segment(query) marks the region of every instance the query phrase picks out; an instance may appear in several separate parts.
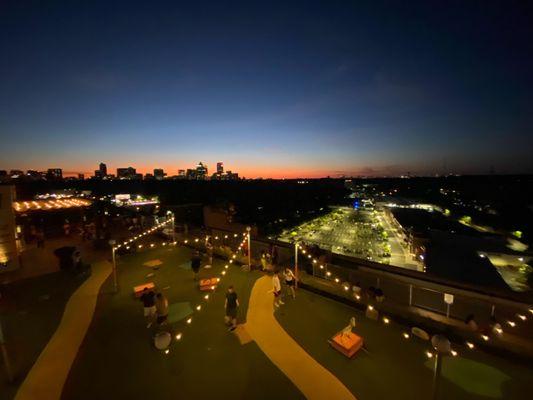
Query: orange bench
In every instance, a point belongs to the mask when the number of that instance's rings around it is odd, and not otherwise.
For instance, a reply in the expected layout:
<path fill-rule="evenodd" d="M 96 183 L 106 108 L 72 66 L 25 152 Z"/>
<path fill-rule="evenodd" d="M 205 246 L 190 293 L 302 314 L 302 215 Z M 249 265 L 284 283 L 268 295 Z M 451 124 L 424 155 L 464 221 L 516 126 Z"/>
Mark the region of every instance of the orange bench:
<path fill-rule="evenodd" d="M 350 358 L 354 356 L 363 346 L 363 338 L 357 335 L 352 332 L 348 333 L 339 332 L 335 335 L 328 341 L 332 347 L 346 356 Z"/>
<path fill-rule="evenodd" d="M 147 282 L 147 283 L 133 287 L 133 293 L 136 298 L 139 298 L 142 294 L 142 293 L 146 287 L 147 288 L 150 290 L 154 290 L 155 288 L 155 286 L 153 282 Z"/>
<path fill-rule="evenodd" d="M 215 290 L 219 282 L 219 278 L 208 278 L 206 279 L 201 279 L 199 282 L 199 287 L 201 291 L 206 291 Z"/>

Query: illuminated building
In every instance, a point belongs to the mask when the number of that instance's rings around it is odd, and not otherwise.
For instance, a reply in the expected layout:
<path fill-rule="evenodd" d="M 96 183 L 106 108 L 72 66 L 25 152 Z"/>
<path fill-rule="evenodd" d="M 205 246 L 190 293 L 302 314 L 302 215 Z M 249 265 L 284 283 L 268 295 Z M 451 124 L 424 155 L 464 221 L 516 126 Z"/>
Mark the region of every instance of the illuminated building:
<path fill-rule="evenodd" d="M 19 262 L 17 241 L 16 234 L 15 216 L 12 205 L 15 195 L 14 186 L 0 186 L 0 261 L 0 273 L 13 270 L 19 268 Z"/>
<path fill-rule="evenodd" d="M 60 168 L 49 168 L 46 174 L 46 178 L 49 180 L 60 180 L 63 178 L 62 173 L 62 169 Z"/>
<path fill-rule="evenodd" d="M 10 177 L 13 179 L 21 178 L 24 174 L 23 171 L 19 170 L 15 170 L 13 168 L 10 172 Z"/>
<path fill-rule="evenodd" d="M 207 177 L 208 173 L 208 169 L 206 165 L 201 162 L 200 161 L 196 168 L 196 179 L 199 180 L 205 180 Z"/>
<path fill-rule="evenodd" d="M 222 175 L 224 171 L 223 163 L 222 162 L 218 162 L 216 166 L 216 172 L 218 175 Z"/>
<path fill-rule="evenodd" d="M 136 179 L 136 169 L 132 167 L 128 167 L 126 168 L 117 168 L 117 178 L 120 179 Z"/>
<path fill-rule="evenodd" d="M 91 201 L 86 199 L 76 198 L 71 197 L 67 198 L 61 198 L 46 200 L 41 200 L 23 201 L 13 202 L 12 205 L 16 212 L 25 212 L 33 210 L 55 210 L 67 208 L 81 207 L 85 207 L 91 205 Z"/>

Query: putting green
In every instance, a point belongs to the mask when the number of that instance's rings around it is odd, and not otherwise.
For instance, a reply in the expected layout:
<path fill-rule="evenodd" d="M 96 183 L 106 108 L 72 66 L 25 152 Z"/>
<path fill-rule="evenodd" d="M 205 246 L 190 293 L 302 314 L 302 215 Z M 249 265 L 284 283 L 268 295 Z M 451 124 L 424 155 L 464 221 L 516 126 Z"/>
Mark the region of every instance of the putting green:
<path fill-rule="evenodd" d="M 442 377 L 445 379 L 458 386 L 465 391 L 473 395 L 477 395 L 495 399 L 502 398 L 503 394 L 502 388 L 507 381 L 511 379 L 510 377 L 498 369 L 480 362 L 460 357 L 447 357 L 443 360 L 442 367 Z M 433 370 L 435 361 L 427 360 L 425 365 L 429 368 Z"/>

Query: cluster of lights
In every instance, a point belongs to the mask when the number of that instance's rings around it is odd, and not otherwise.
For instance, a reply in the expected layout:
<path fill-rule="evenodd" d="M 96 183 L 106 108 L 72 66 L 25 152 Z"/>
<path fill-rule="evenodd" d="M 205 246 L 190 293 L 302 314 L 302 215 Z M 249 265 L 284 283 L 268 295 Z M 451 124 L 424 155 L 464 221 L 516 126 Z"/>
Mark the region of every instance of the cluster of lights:
<path fill-rule="evenodd" d="M 67 208 L 84 207 L 91 205 L 91 201 L 86 199 L 72 198 L 64 198 L 66 199 L 43 200 L 13 202 L 13 206 L 16 212 L 24 212 L 32 210 L 55 210 Z"/>
<path fill-rule="evenodd" d="M 133 243 L 154 232 L 168 224 L 174 222 L 174 217 L 170 217 L 164 221 L 155 225 L 151 228 L 113 247 L 113 250 L 117 250 L 121 248 L 121 247 L 125 247 L 127 250 L 130 249 Z M 156 245 L 152 242 L 149 246 L 152 248 Z M 143 245 L 139 243 L 138 247 L 139 249 L 143 247 Z M 166 241 L 162 245 L 166 246 Z M 176 244 L 176 242 L 171 242 L 172 244 Z"/>
<path fill-rule="evenodd" d="M 220 273 L 216 278 L 218 284 L 226 274 L 230 264 L 232 264 L 235 259 L 237 255 L 237 252 L 241 250 L 247 240 L 247 234 L 243 233 L 244 238 L 239 245 L 236 251 L 230 255 L 228 263 L 224 265 L 224 267 Z M 174 336 L 176 341 L 180 341 L 183 337 L 183 332 L 177 332 Z M 201 240 L 198 238 L 184 240 L 183 243 L 187 244 L 191 241 L 197 243 Z M 194 308 L 195 312 L 200 312 L 203 308 L 202 304 L 197 304 Z M 191 315 L 186 321 L 187 326 L 191 325 L 193 321 L 193 317 Z M 211 297 L 209 293 L 203 296 L 204 301 L 207 303 Z M 209 241 L 209 236 L 205 236 L 205 242 Z M 210 289 L 214 291 L 217 287 L 213 286 Z M 216 235 L 213 239 L 217 240 L 220 238 Z M 169 349 L 165 350 L 165 354 L 169 354 Z M 234 234 L 233 237 L 238 237 L 238 234 Z M 224 238 L 227 239 L 229 235 L 225 235 Z M 173 243 L 176 244 L 176 242 Z"/>
<path fill-rule="evenodd" d="M 317 265 L 320 270 L 328 269 L 324 265 L 319 263 L 319 260 L 315 258 L 306 250 L 300 245 L 296 244 L 296 248 L 303 256 L 308 258 L 312 263 L 312 264 Z M 341 284 L 341 280 L 339 277 L 333 276 L 332 272 L 326 270 L 325 273 L 326 278 L 331 280 L 338 284 Z M 350 291 L 350 286 L 346 283 L 342 283 L 342 289 L 346 292 Z M 360 300 L 361 296 L 358 294 L 354 294 L 356 300 Z"/>
<path fill-rule="evenodd" d="M 317 264 L 320 262 L 300 245 L 296 244 L 296 248 L 303 256 L 309 258 L 313 264 Z M 340 283 L 340 279 L 332 275 L 331 271 L 326 271 L 325 275 L 327 279 L 330 279 L 336 283 Z M 519 320 L 523 321 L 527 321 L 527 316 L 523 314 L 517 313 L 516 315 Z M 474 343 L 466 341 L 465 344 L 471 350 L 475 348 Z M 516 327 L 516 322 L 512 320 L 508 320 L 507 323 L 510 327 Z M 481 339 L 486 342 L 490 340 L 489 335 L 482 334 Z M 342 286 L 344 291 L 349 291 L 350 287 L 347 283 L 343 283 Z M 390 324 L 390 319 L 384 316 L 382 319 L 384 324 Z M 405 339 L 410 339 L 411 335 L 405 331 L 402 335 Z M 497 334 L 502 335 L 504 331 L 500 328 L 494 329 Z M 427 350 L 426 354 L 429 358 L 433 357 L 433 353 Z M 355 299 L 359 301 L 361 297 L 358 293 L 354 294 Z M 458 352 L 452 349 L 451 354 L 453 356 L 457 356 Z M 319 264 L 319 267 L 322 271 L 326 268 L 323 264 Z M 370 311 L 374 310 L 373 305 L 368 305 L 367 307 Z M 533 308 L 529 308 L 529 313 L 533 314 Z M 424 265 L 424 273 L 426 269 Z"/>

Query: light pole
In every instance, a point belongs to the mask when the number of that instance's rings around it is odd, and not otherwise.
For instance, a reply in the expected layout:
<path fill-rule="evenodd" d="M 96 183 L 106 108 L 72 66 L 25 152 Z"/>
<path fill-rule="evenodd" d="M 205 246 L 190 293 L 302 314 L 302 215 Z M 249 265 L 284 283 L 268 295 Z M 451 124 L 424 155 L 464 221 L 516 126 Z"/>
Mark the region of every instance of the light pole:
<path fill-rule="evenodd" d="M 449 340 L 443 335 L 438 334 L 431 337 L 431 342 L 436 352 L 435 359 L 435 364 L 433 378 L 433 388 L 432 399 L 435 400 L 438 398 L 438 392 L 440 381 L 441 372 L 442 364 L 442 357 L 445 355 L 451 354 L 451 345 Z"/>
<path fill-rule="evenodd" d="M 118 285 L 117 274 L 116 263 L 115 248 L 116 240 L 112 239 L 108 241 L 110 245 L 112 250 L 112 262 L 113 278 L 114 290 L 116 294 L 118 291 Z"/>
<path fill-rule="evenodd" d="M 3 333 L 2 322 L 0 318 L 0 348 L 4 362 L 8 379 L 9 382 L 13 382 L 14 378 L 13 374 L 9 357 L 7 351 L 7 349 Z"/>
<path fill-rule="evenodd" d="M 175 220 L 174 215 L 170 210 L 168 211 L 167 212 L 167 218 L 171 218 L 172 240 L 173 244 L 175 241 Z"/>
<path fill-rule="evenodd" d="M 248 263 L 249 269 L 251 272 L 252 267 L 251 262 L 251 228 L 252 227 L 248 226 L 246 228 L 247 233 L 248 251 Z"/>
<path fill-rule="evenodd" d="M 294 251 L 295 249 L 295 277 L 296 275 L 295 284 L 295 288 L 299 287 L 298 286 L 298 244 L 299 243 L 295 242 Z"/>

